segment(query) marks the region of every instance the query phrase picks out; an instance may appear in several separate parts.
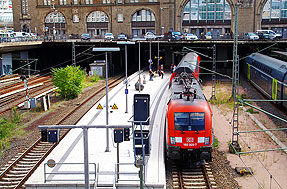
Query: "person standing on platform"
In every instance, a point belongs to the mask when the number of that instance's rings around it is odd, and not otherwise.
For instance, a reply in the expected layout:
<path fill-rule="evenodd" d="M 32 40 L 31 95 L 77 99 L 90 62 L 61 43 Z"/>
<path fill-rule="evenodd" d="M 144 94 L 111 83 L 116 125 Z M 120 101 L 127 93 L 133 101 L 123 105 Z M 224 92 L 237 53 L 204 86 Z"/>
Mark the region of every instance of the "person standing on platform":
<path fill-rule="evenodd" d="M 163 79 L 164 73 L 163 69 L 160 70 L 161 74 L 161 78 Z"/>
<path fill-rule="evenodd" d="M 173 64 L 171 64 L 170 69 L 171 73 L 173 73 Z"/>
<path fill-rule="evenodd" d="M 154 74 L 151 68 L 149 71 L 150 79 L 150 81 L 153 81 L 153 79 L 152 79 Z"/>
<path fill-rule="evenodd" d="M 174 73 L 176 69 L 176 65 L 174 65 L 173 68 L 173 73 Z"/>

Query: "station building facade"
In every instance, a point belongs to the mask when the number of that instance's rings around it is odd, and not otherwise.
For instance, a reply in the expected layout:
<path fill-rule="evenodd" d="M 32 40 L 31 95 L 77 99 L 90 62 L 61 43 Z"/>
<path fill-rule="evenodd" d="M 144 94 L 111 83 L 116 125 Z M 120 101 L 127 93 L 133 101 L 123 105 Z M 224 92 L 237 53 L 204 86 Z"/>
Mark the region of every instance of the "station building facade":
<path fill-rule="evenodd" d="M 142 37 L 146 32 L 151 31 L 157 35 L 161 35 L 171 30 L 184 32 L 193 33 L 199 36 L 203 33 L 212 32 L 214 38 L 229 37 L 232 32 L 234 26 L 235 8 L 237 1 L 231 0 L 18 0 L 13 1 L 13 13 L 14 27 L 15 31 L 20 31 L 35 32 L 41 35 L 53 35 L 54 33 L 58 35 L 66 35 L 86 33 L 90 33 L 93 38 L 102 38 L 105 33 L 110 32 L 117 36 L 117 34 L 124 33 L 131 37 Z M 259 29 L 273 29 L 287 38 L 287 0 L 246 0 L 241 2 L 239 7 L 238 26 L 240 35 L 246 32 L 253 32 Z"/>

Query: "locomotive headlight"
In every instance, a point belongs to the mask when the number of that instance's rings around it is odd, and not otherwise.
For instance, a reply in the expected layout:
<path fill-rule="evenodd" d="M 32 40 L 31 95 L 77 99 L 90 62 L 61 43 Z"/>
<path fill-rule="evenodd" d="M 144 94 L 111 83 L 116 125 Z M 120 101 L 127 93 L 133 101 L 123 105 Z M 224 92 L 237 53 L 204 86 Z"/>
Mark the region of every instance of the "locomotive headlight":
<path fill-rule="evenodd" d="M 208 145 L 210 142 L 210 137 L 205 137 L 204 141 L 205 145 Z"/>
<path fill-rule="evenodd" d="M 170 143 L 174 145 L 175 145 L 175 137 L 170 137 Z"/>

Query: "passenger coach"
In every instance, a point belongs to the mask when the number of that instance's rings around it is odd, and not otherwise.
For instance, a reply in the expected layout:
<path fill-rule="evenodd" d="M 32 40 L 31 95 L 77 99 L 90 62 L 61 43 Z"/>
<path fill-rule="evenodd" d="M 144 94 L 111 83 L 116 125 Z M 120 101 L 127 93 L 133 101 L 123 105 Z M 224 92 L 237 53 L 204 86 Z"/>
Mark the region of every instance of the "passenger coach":
<path fill-rule="evenodd" d="M 277 100 L 287 100 L 287 62 L 277 59 L 258 53 L 254 53 L 246 58 L 247 70 L 247 76 L 249 81 L 259 90 L 270 99 Z M 287 102 L 283 102 L 282 105 L 287 108 Z"/>

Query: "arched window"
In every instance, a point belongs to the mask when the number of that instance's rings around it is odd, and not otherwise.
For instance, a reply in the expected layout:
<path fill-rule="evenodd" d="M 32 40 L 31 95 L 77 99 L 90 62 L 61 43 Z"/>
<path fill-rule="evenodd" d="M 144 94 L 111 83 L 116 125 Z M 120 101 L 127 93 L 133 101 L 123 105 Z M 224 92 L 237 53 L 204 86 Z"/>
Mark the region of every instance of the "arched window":
<path fill-rule="evenodd" d="M 231 20 L 231 10 L 230 6 L 227 2 L 226 0 L 190 0 L 186 5 L 183 10 L 183 21 L 187 21 L 196 20 L 196 21 L 201 20 Z"/>
<path fill-rule="evenodd" d="M 57 11 L 53 12 L 52 12 L 47 15 L 45 19 L 45 23 L 65 23 L 65 17 L 59 12 L 55 12 Z"/>
<path fill-rule="evenodd" d="M 229 3 L 225 0 L 189 0 L 183 9 L 182 16 L 182 28 L 183 32 L 193 33 L 200 37 L 204 36 L 205 32 L 212 32 L 212 38 L 218 39 L 219 38 L 225 37 L 227 38 L 231 36 L 229 34 L 231 30 L 231 9 Z"/>
<path fill-rule="evenodd" d="M 132 18 L 132 22 L 146 22 L 155 21 L 155 17 L 153 13 L 152 13 L 148 10 L 140 10 L 138 11 L 134 14 Z"/>
<path fill-rule="evenodd" d="M 93 37 L 103 37 L 108 31 L 108 24 L 109 20 L 107 15 L 105 12 L 101 11 L 92 11 L 88 16 L 86 21 L 87 23 L 87 32 Z"/>
<path fill-rule="evenodd" d="M 151 32 L 155 33 L 155 16 L 152 12 L 148 10 L 143 9 L 135 12 L 132 16 L 132 36 L 134 37 L 138 37 L 142 36 L 147 32 Z"/>
<path fill-rule="evenodd" d="M 100 11 L 93 11 L 95 12 L 91 12 L 87 18 L 87 22 L 108 22 L 108 18 L 106 14 L 104 12 Z"/>
<path fill-rule="evenodd" d="M 59 11 L 55 11 L 50 13 L 45 17 L 45 27 L 49 29 L 46 29 L 46 34 L 51 35 L 64 35 L 66 33 L 65 30 L 65 18 L 62 13 L 58 12 Z"/>
<path fill-rule="evenodd" d="M 268 0 L 264 6 L 262 14 L 262 19 L 274 19 L 287 18 L 287 0 Z"/>
<path fill-rule="evenodd" d="M 264 6 L 262 10 L 262 14 L 261 29 L 270 29 L 276 32 L 277 33 L 282 35 L 282 38 L 287 38 L 287 0 L 268 0 Z"/>

